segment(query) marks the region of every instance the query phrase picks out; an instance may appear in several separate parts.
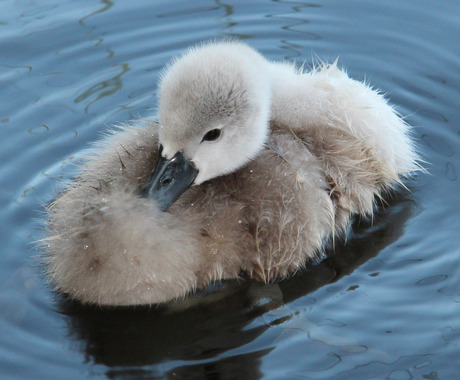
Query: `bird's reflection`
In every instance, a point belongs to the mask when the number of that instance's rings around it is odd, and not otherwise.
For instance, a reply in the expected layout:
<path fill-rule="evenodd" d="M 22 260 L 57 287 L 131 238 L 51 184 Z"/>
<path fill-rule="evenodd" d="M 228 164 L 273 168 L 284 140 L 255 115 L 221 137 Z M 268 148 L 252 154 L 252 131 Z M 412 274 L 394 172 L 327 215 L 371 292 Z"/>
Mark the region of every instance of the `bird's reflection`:
<path fill-rule="evenodd" d="M 63 299 L 58 301 L 60 310 L 67 316 L 70 337 L 79 342 L 88 361 L 109 367 L 106 376 L 112 379 L 196 378 L 211 379 L 258 379 L 262 377 L 260 366 L 261 359 L 273 348 L 225 357 L 225 352 L 244 346 L 258 337 L 273 325 L 291 318 L 289 307 L 285 309 L 287 314 L 270 323 L 252 323 L 259 317 L 310 293 L 327 284 L 337 281 L 371 258 L 402 235 L 405 223 L 413 212 L 415 205 L 410 199 L 392 198 L 374 216 L 373 221 L 363 221 L 355 222 L 352 233 L 346 243 L 339 244 L 318 264 L 309 266 L 301 273 L 275 284 L 261 285 L 248 280 L 234 280 L 217 284 L 196 295 L 181 301 L 157 307 L 130 307 L 104 308 L 87 306 Z M 171 366 L 161 365 L 163 373 L 159 373 L 156 364 L 168 362 Z M 181 363 L 181 361 L 200 361 L 200 363 Z"/>

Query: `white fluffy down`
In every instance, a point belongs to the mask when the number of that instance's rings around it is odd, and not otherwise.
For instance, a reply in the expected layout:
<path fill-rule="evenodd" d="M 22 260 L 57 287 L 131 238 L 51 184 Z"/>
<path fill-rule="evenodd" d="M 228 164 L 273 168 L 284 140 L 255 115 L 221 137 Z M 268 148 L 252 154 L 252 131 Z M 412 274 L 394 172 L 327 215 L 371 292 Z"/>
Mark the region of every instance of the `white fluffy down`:
<path fill-rule="evenodd" d="M 50 237 L 44 240 L 47 272 L 56 289 L 83 302 L 116 305 L 149 304 L 165 302 L 180 297 L 215 280 L 238 277 L 242 271 L 255 279 L 266 282 L 287 276 L 318 256 L 327 240 L 344 233 L 354 213 L 371 215 L 375 200 L 419 167 L 409 128 L 382 96 L 367 85 L 351 79 L 335 65 L 325 65 L 310 72 L 299 72 L 292 64 L 269 62 L 253 49 L 240 42 L 221 42 L 207 44 L 191 49 L 167 68 L 160 84 L 160 123 L 144 121 L 138 125 L 121 128 L 96 147 L 88 158 L 80 174 L 47 210 L 50 217 L 48 227 Z M 166 158 L 180 151 L 200 170 L 194 184 L 165 212 L 160 212 L 154 201 L 139 196 L 138 190 L 147 181 L 156 161 L 159 143 L 163 145 Z M 202 138 L 212 129 L 219 129 L 221 134 L 214 142 Z"/>

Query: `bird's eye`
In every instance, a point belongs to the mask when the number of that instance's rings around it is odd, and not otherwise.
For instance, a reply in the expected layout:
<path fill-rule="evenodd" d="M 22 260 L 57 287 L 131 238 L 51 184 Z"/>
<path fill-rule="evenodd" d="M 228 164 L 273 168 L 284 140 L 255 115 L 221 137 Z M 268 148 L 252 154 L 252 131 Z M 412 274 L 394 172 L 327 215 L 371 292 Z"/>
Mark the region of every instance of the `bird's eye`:
<path fill-rule="evenodd" d="M 221 135 L 221 129 L 217 129 L 217 128 L 209 131 L 205 134 L 202 140 L 202 142 L 205 141 L 216 141 Z"/>

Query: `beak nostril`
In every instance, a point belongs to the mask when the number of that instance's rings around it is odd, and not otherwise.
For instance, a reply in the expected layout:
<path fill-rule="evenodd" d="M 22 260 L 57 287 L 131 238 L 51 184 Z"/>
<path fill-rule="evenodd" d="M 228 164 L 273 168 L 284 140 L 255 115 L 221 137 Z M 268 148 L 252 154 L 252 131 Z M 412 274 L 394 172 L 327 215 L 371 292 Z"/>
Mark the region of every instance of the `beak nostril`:
<path fill-rule="evenodd" d="M 160 182 L 162 186 L 166 186 L 172 183 L 173 182 L 173 178 L 169 177 L 162 179 Z"/>

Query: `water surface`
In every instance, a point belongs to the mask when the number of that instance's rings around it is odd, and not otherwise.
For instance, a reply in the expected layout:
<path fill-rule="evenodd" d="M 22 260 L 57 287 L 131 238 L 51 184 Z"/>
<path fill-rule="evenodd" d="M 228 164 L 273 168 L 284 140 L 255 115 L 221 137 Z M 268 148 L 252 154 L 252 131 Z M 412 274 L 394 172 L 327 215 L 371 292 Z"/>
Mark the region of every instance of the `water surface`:
<path fill-rule="evenodd" d="M 89 378 L 134 379 L 142 378 L 273 379 L 455 379 L 460 371 L 459 191 L 460 87 L 460 5 L 457 1 L 393 0 L 382 2 L 332 0 L 311 2 L 287 1 L 133 1 L 45 0 L 0 2 L 0 221 L 0 378 L 5 379 L 74 379 Z M 271 59 L 304 62 L 336 60 L 356 79 L 365 80 L 382 89 L 414 128 L 414 134 L 430 174 L 418 176 L 407 184 L 411 191 L 392 197 L 372 221 L 357 222 L 350 243 L 339 246 L 327 260 L 275 285 L 227 282 L 211 288 L 198 306 L 183 310 L 180 304 L 167 308 L 94 309 L 66 301 L 53 294 L 42 275 L 33 241 L 42 237 L 42 206 L 51 200 L 64 181 L 76 174 L 76 164 L 90 143 L 96 141 L 110 124 L 156 115 L 156 84 L 163 66 L 175 55 L 196 42 L 223 37 L 241 38 Z"/>

